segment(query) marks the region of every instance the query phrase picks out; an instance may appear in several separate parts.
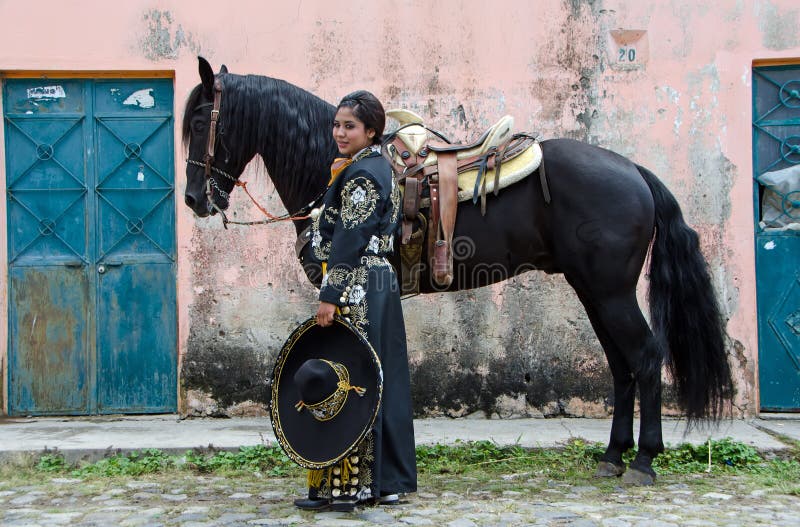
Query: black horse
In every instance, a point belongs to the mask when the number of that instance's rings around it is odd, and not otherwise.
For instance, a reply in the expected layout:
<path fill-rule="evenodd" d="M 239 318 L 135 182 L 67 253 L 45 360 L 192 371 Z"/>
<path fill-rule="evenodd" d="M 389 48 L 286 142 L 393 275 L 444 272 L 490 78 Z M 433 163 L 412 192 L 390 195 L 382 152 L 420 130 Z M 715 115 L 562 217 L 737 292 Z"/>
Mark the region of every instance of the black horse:
<path fill-rule="evenodd" d="M 639 386 L 641 419 L 638 452 L 624 478 L 631 483 L 653 484 L 655 477 L 651 462 L 663 449 L 661 422 L 661 367 L 665 361 L 676 388 L 678 402 L 690 425 L 699 420 L 720 418 L 729 406 L 733 391 L 722 318 L 696 232 L 686 225 L 674 196 L 650 171 L 611 151 L 569 139 L 555 139 L 541 142 L 552 202 L 546 204 L 538 177 L 527 177 L 489 198 L 486 216 L 469 202 L 459 204 L 455 238 L 472 240 L 472 250 L 460 256 L 456 246 L 455 279 L 448 290 L 460 290 L 483 286 L 532 269 L 563 274 L 581 301 L 607 357 L 614 383 L 614 408 L 610 440 L 596 473 L 601 476 L 618 476 L 626 472 L 622 454 L 635 445 L 633 427 L 635 391 Z M 281 80 L 262 76 L 229 74 L 224 66 L 216 76 L 208 62 L 200 57 L 199 71 L 202 82 L 188 96 L 183 123 L 183 139 L 189 145 L 185 202 L 200 218 L 225 210 L 236 180 L 253 157 L 260 154 L 286 210 L 305 212 L 326 187 L 336 148 L 330 129 L 336 108 L 310 93 Z M 649 302 L 652 331 L 637 304 L 636 287 L 650 247 Z M 424 268 L 421 281 L 422 292 L 441 291 Z M 216 92 L 219 118 L 211 125 Z M 306 267 L 310 280 L 318 281 L 318 273 Z M 295 225 L 299 234 L 307 223 L 299 220 Z"/>

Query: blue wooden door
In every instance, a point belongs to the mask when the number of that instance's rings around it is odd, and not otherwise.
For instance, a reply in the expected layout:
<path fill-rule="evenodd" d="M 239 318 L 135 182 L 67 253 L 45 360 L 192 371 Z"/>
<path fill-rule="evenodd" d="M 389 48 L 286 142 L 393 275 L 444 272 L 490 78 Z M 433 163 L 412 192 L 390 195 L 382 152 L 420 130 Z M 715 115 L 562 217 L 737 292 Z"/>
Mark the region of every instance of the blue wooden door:
<path fill-rule="evenodd" d="M 177 382 L 172 84 L 168 79 L 124 80 L 67 79 L 63 80 L 9 79 L 4 83 L 4 107 L 9 260 L 9 412 L 13 414 L 71 414 L 168 412 L 177 410 Z"/>
<path fill-rule="evenodd" d="M 800 66 L 756 67 L 753 72 L 754 118 L 753 124 L 756 228 L 756 255 L 759 349 L 759 372 L 761 409 L 767 411 L 800 411 Z"/>

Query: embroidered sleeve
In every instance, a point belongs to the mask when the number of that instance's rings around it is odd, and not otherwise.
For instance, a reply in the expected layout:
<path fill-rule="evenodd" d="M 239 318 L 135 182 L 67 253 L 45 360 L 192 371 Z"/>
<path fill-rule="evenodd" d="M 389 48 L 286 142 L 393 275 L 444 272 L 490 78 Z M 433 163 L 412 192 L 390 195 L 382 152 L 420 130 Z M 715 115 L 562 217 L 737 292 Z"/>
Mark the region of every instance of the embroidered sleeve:
<path fill-rule="evenodd" d="M 338 211 L 334 208 L 323 205 L 318 216 L 312 220 L 311 239 L 311 244 L 315 257 L 321 261 L 327 261 L 329 257 L 331 241 L 323 236 L 322 227 L 323 223 L 327 224 L 334 223 L 338 215 Z"/>
<path fill-rule="evenodd" d="M 363 223 L 375 212 L 376 206 L 380 200 L 380 196 L 373 181 L 366 177 L 356 177 L 346 182 L 342 190 L 341 199 L 341 217 L 343 226 L 347 229 L 352 229 Z"/>
<path fill-rule="evenodd" d="M 339 213 L 332 236 L 328 261 L 328 275 L 320 290 L 319 300 L 342 306 L 350 304 L 364 292 L 360 287 L 366 278 L 358 275 L 362 257 L 378 231 L 385 204 L 390 198 L 389 180 L 383 187 L 370 172 L 359 170 L 342 183 Z"/>

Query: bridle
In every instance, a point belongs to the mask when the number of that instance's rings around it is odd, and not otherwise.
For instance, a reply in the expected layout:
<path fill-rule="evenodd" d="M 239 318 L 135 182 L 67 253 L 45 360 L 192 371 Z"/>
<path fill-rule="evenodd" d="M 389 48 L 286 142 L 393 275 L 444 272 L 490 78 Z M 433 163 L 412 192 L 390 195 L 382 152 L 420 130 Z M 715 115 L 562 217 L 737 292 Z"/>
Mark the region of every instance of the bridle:
<path fill-rule="evenodd" d="M 187 157 L 187 164 L 203 167 L 205 180 L 205 192 L 209 205 L 221 215 L 224 223 L 227 223 L 227 219 L 223 211 L 215 201 L 213 197 L 213 190 L 216 190 L 219 195 L 228 202 L 229 194 L 220 188 L 212 173 L 218 174 L 234 182 L 234 184 L 238 181 L 235 177 L 213 165 L 215 158 L 217 135 L 217 131 L 219 120 L 222 91 L 222 84 L 220 80 L 216 79 L 213 86 L 214 94 L 213 103 L 206 103 L 198 105 L 195 110 L 203 108 L 207 106 L 212 106 L 210 124 L 205 153 L 202 162 Z"/>
<path fill-rule="evenodd" d="M 322 197 L 327 189 L 323 190 L 314 200 L 292 215 L 288 213 L 278 216 L 273 215 L 257 202 L 249 192 L 247 188 L 247 183 L 214 166 L 218 128 L 222 128 L 219 120 L 222 94 L 223 88 L 221 80 L 215 79 L 213 87 L 214 94 L 213 103 L 204 103 L 197 106 L 194 111 L 208 106 L 212 107 L 206 150 L 202 162 L 190 158 L 186 160 L 187 164 L 204 167 L 205 187 L 205 193 L 209 204 L 212 209 L 217 211 L 222 219 L 224 228 L 227 229 L 227 224 L 249 225 L 266 224 L 284 221 L 301 221 L 309 218 L 308 213 Z M 213 195 L 214 189 L 227 202 L 229 202 L 229 193 L 220 188 L 213 174 L 220 175 L 233 182 L 235 186 L 240 186 L 256 206 L 268 219 L 264 220 L 240 222 L 229 220 L 224 211 L 214 200 Z"/>

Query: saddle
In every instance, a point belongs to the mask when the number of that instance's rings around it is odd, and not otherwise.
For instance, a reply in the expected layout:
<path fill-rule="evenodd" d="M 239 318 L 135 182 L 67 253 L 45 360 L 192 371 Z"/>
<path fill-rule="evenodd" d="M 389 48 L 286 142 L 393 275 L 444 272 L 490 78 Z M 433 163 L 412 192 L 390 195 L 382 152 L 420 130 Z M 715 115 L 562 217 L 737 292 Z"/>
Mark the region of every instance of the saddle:
<path fill-rule="evenodd" d="M 534 135 L 523 133 L 513 133 L 513 117 L 506 115 L 473 141 L 466 144 L 453 144 L 440 133 L 425 126 L 421 117 L 408 109 L 387 110 L 386 114 L 399 122 L 399 128 L 384 139 L 382 152 L 393 168 L 396 180 L 403 190 L 400 255 L 402 267 L 402 294 L 415 294 L 419 292 L 419 275 L 422 247 L 426 231 L 428 236 L 428 252 L 433 280 L 440 286 L 448 287 L 453 281 L 453 238 L 458 202 L 472 199 L 474 204 L 481 200 L 481 213 L 485 215 L 487 191 L 498 195 L 499 190 L 526 177 L 540 166 L 543 152 Z M 542 173 L 542 184 L 547 199 L 546 179 Z M 427 216 L 421 213 L 421 208 L 429 211 Z"/>

